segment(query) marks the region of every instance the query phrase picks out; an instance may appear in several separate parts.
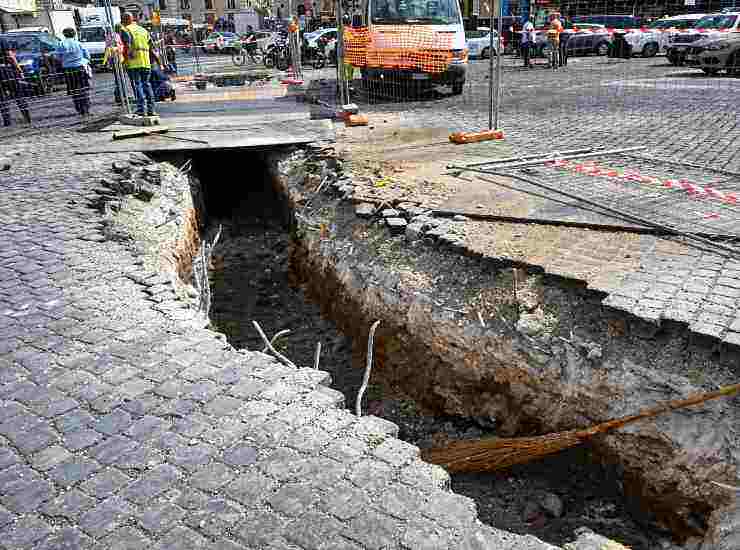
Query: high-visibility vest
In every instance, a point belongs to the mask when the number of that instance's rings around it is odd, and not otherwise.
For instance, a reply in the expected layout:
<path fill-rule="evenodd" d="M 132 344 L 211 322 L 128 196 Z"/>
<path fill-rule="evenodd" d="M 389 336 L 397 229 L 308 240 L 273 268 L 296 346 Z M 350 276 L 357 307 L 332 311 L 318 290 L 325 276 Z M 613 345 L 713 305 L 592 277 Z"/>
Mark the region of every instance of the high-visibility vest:
<path fill-rule="evenodd" d="M 150 40 L 149 33 L 143 28 L 133 23 L 124 28 L 131 35 L 131 44 L 129 48 L 129 55 L 126 61 L 127 68 L 131 69 L 144 68 L 151 68 L 149 49 L 150 50 L 149 44 Z"/>

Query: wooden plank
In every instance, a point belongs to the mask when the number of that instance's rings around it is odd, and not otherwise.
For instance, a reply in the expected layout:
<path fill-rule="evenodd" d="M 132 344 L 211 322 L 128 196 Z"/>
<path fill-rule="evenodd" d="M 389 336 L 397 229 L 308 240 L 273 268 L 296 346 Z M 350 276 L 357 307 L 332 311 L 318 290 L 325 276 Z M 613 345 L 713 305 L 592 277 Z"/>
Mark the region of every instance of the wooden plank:
<path fill-rule="evenodd" d="M 160 126 L 158 127 L 144 128 L 136 130 L 120 131 L 113 133 L 113 140 L 120 140 L 140 137 L 144 137 L 156 134 L 163 134 L 169 131 L 168 126 Z"/>

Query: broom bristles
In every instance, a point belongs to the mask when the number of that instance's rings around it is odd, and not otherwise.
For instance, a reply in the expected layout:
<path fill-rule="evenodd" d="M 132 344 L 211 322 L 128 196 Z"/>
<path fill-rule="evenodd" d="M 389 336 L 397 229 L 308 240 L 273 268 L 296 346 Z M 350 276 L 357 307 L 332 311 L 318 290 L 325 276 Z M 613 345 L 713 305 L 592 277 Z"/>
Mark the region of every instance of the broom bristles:
<path fill-rule="evenodd" d="M 607 432 L 636 421 L 717 398 L 734 394 L 740 391 L 740 383 L 712 392 L 694 395 L 684 399 L 671 401 L 642 411 L 640 413 L 612 420 L 584 429 L 530 437 L 512 438 L 490 438 L 475 440 L 460 440 L 445 446 L 424 450 L 421 456 L 428 462 L 442 466 L 451 472 L 490 472 L 529 462 L 538 458 L 576 446 L 598 434 Z"/>

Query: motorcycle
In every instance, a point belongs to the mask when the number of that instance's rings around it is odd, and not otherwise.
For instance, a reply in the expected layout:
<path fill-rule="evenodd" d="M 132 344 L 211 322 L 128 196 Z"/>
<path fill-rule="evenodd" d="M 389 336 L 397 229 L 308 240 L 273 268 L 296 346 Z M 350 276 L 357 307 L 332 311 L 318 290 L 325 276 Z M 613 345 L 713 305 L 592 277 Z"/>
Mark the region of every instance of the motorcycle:
<path fill-rule="evenodd" d="M 268 46 L 265 51 L 263 62 L 266 68 L 275 68 L 281 71 L 287 70 L 290 65 L 290 51 L 288 45 L 287 38 L 280 37 Z"/>
<path fill-rule="evenodd" d="M 313 65 L 315 69 L 321 69 L 328 63 L 336 65 L 337 61 L 336 46 L 336 39 L 319 39 L 316 51 Z"/>

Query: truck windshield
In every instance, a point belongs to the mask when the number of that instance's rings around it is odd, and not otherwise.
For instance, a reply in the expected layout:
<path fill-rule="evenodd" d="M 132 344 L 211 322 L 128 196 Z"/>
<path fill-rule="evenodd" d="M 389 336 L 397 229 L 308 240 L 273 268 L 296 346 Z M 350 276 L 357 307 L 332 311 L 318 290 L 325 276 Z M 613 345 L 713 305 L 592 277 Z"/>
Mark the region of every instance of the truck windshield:
<path fill-rule="evenodd" d="M 79 32 L 80 42 L 105 42 L 105 31 L 103 27 L 96 27 L 94 28 L 81 28 Z"/>
<path fill-rule="evenodd" d="M 708 16 L 701 19 L 696 23 L 695 28 L 700 29 L 728 29 L 733 27 L 737 19 L 737 15 L 715 15 L 711 16 Z"/>
<path fill-rule="evenodd" d="M 459 8 L 457 0 L 372 0 L 372 23 L 389 24 L 456 24 L 460 22 Z"/>

